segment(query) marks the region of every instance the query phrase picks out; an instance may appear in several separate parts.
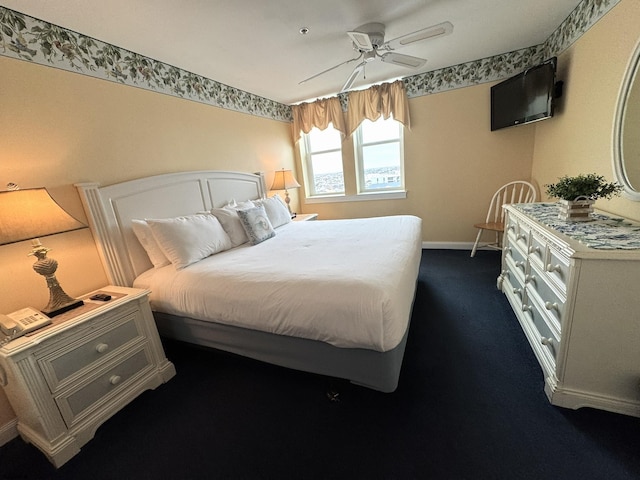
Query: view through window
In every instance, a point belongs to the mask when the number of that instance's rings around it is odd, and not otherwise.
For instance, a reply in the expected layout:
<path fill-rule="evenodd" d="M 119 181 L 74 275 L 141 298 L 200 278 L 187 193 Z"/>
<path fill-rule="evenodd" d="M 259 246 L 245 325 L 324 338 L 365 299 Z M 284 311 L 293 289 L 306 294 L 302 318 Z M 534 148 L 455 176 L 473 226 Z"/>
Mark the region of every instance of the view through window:
<path fill-rule="evenodd" d="M 358 192 L 364 192 L 394 190 L 402 189 L 404 185 L 403 178 L 403 160 L 402 129 L 401 124 L 391 118 L 386 120 L 381 118 L 376 121 L 364 120 L 358 129 L 354 137 L 354 147 L 356 154 L 356 162 L 358 169 Z"/>
<path fill-rule="evenodd" d="M 353 134 L 353 143 L 358 193 L 371 193 L 404 190 L 403 153 L 403 134 L 402 125 L 391 118 L 386 120 L 381 118 L 376 121 L 365 120 Z M 305 174 L 309 197 L 320 196 L 345 195 L 345 184 L 343 168 L 342 141 L 340 132 L 330 125 L 324 131 L 314 128 L 307 134 L 302 135 L 301 153 L 305 167 Z"/>
<path fill-rule="evenodd" d="M 317 195 L 341 194 L 345 193 L 340 132 L 330 125 L 324 130 L 313 128 L 308 134 L 304 135 L 304 150 L 303 154 L 306 158 L 306 162 L 308 181 L 311 196 Z"/>

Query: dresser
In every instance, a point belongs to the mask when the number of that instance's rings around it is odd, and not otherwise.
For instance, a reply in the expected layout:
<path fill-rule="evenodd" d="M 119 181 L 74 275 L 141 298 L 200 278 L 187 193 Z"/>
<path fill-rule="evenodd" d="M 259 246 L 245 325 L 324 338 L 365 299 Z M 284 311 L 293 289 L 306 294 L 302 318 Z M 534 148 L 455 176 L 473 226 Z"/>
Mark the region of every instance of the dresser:
<path fill-rule="evenodd" d="M 624 219 L 610 217 L 601 212 L 596 212 L 594 221 L 578 223 L 564 222 L 558 218 L 556 204 L 505 205 L 505 229 L 503 243 L 501 273 L 496 284 L 505 294 L 543 371 L 546 394 L 552 404 L 570 408 L 591 407 L 640 417 L 640 226 Z"/>
<path fill-rule="evenodd" d="M 165 356 L 148 302 L 148 290 L 109 286 L 97 291 L 112 296 L 109 301 L 94 301 L 89 298 L 94 292 L 83 297 L 85 305 L 53 318 L 53 324 L 2 345 L 0 349 L 0 381 L 18 418 L 18 430 L 22 438 L 39 448 L 57 468 L 77 454 L 83 445 L 92 439 L 98 427 L 145 390 L 153 389 L 175 376 L 175 367 Z"/>

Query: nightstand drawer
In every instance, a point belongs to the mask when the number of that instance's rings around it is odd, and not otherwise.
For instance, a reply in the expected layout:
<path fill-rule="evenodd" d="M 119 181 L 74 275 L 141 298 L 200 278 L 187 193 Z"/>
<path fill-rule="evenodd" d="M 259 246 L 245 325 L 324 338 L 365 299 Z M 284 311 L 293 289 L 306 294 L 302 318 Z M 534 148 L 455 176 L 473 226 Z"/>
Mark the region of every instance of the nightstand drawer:
<path fill-rule="evenodd" d="M 133 378 L 138 377 L 153 367 L 153 363 L 146 349 L 138 349 L 121 360 L 115 365 L 92 376 L 91 380 L 76 388 L 54 398 L 59 407 L 65 424 L 70 428 L 80 419 L 92 411 L 92 406 L 103 408 L 108 400 L 130 385 Z"/>
<path fill-rule="evenodd" d="M 64 343 L 62 347 L 39 359 L 39 363 L 52 393 L 59 389 L 65 382 L 85 370 L 91 369 L 100 363 L 108 361 L 122 347 L 144 338 L 136 321 L 137 310 L 133 310 L 114 318 L 91 335 L 83 337 L 70 344 Z"/>

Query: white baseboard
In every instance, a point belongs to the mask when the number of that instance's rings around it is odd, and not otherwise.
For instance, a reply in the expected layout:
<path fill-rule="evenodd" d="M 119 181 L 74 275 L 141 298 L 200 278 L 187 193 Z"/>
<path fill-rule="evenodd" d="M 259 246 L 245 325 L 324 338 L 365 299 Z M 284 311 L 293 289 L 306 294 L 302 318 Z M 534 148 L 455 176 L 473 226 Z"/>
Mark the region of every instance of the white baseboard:
<path fill-rule="evenodd" d="M 18 420 L 17 421 L 17 417 L 6 424 L 0 426 L 0 446 L 4 445 L 15 438 L 19 435 L 17 428 Z"/>
<path fill-rule="evenodd" d="M 437 249 L 460 250 L 467 250 L 471 251 L 473 246 L 473 242 L 422 242 L 422 249 Z"/>

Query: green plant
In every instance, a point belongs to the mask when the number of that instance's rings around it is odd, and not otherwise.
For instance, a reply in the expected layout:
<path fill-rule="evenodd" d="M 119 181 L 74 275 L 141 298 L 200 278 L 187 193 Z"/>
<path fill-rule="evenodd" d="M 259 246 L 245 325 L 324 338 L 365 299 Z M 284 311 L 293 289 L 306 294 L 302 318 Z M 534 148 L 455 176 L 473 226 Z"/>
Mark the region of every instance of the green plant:
<path fill-rule="evenodd" d="M 623 187 L 615 182 L 611 183 L 607 183 L 602 175 L 592 174 L 583 174 L 572 177 L 566 176 L 560 177 L 558 183 L 545 185 L 546 192 L 549 196 L 571 201 L 575 200 L 578 197 L 586 197 L 591 200 L 596 200 L 600 198 L 604 198 L 608 199 L 615 195 L 619 195 Z"/>

